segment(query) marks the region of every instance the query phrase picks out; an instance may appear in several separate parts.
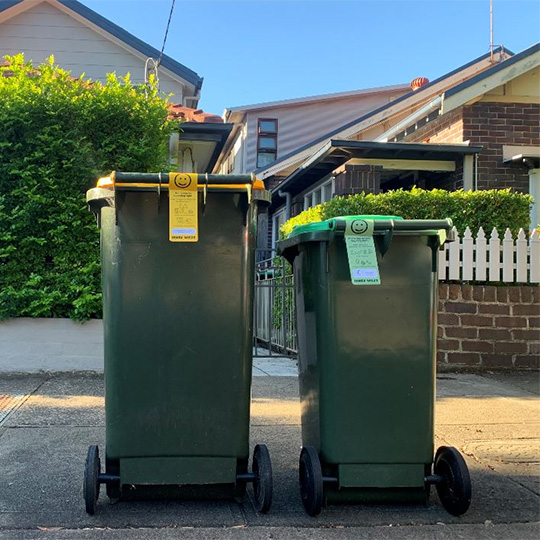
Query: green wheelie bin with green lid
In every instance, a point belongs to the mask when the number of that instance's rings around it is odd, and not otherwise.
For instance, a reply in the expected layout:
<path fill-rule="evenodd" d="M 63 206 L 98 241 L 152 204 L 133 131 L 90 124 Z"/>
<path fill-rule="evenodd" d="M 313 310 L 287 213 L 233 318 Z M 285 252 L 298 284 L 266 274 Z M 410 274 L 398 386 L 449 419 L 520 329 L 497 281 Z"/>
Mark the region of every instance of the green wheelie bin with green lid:
<path fill-rule="evenodd" d="M 305 509 L 311 515 L 317 515 L 324 503 L 427 502 L 432 483 L 436 485 L 442 503 L 449 512 L 459 516 L 469 508 L 471 493 L 470 479 L 466 463 L 454 447 L 440 447 L 434 458 L 434 414 L 436 367 L 438 249 L 451 236 L 452 220 L 406 220 L 393 216 L 347 216 L 293 228 L 289 237 L 278 243 L 278 252 L 293 265 L 297 318 L 299 379 L 302 416 L 302 448 L 299 466 L 300 492 Z"/>
<path fill-rule="evenodd" d="M 253 482 L 257 510 L 268 512 L 272 496 L 272 469 L 266 445 L 255 445 L 251 470 L 248 466 L 252 360 L 252 316 L 257 215 L 271 200 L 261 181 L 249 176 L 171 174 L 113 173 L 87 193 L 87 201 L 100 226 L 105 357 L 105 403 L 106 437 L 105 466 L 102 472 L 98 446 L 89 447 L 84 476 L 84 495 L 87 513 L 95 513 L 101 483 L 106 485 L 109 498 L 241 498 L 248 482 Z"/>

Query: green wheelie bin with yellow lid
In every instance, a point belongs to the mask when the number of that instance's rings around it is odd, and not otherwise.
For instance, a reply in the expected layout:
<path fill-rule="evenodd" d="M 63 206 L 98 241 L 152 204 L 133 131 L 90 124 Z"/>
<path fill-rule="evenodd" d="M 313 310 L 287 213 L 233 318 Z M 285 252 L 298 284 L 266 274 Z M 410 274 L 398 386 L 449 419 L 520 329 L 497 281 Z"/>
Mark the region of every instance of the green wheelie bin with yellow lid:
<path fill-rule="evenodd" d="M 148 498 L 242 498 L 248 481 L 254 484 L 255 505 L 259 511 L 268 512 L 272 497 L 272 469 L 267 447 L 256 444 L 250 470 L 248 466 L 252 359 L 252 318 L 257 215 L 271 200 L 262 182 L 250 176 L 171 174 L 114 173 L 87 192 L 87 201 L 100 227 L 103 301 L 106 443 L 103 471 L 97 445 L 89 447 L 84 476 L 84 495 L 87 513 L 94 514 L 101 484 L 105 484 L 111 499 Z"/>
<path fill-rule="evenodd" d="M 394 216 L 346 216 L 294 228 L 290 236 L 278 243 L 278 251 L 293 265 L 297 320 L 299 381 L 302 416 L 302 448 L 299 465 L 300 492 L 305 509 L 311 515 L 317 515 L 323 505 L 333 503 L 426 502 L 432 484 L 436 485 L 442 503 L 449 512 L 458 515 L 468 510 L 471 493 L 470 478 L 464 459 L 454 447 L 440 447 L 434 457 L 434 426 L 438 285 L 437 268 L 439 247 L 451 236 L 452 220 L 407 220 Z"/>

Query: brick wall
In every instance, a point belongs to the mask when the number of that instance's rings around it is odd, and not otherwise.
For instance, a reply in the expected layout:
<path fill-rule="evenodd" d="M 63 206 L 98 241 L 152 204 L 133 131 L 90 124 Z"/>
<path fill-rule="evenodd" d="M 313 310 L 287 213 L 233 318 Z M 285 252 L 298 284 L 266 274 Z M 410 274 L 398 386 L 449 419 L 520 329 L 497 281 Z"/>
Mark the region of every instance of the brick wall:
<path fill-rule="evenodd" d="M 463 109 L 459 108 L 434 120 L 425 126 L 412 133 L 403 140 L 410 142 L 448 143 L 463 142 Z"/>
<path fill-rule="evenodd" d="M 472 145 L 481 144 L 484 148 L 479 156 L 478 165 L 478 189 L 486 189 L 511 187 L 518 191 L 528 192 L 528 173 L 525 167 L 503 166 L 503 145 L 518 146 L 540 146 L 540 104 L 477 102 L 471 106 L 463 108 L 463 140 L 470 140 Z"/>
<path fill-rule="evenodd" d="M 408 142 L 455 143 L 470 141 L 471 145 L 484 146 L 478 158 L 478 189 L 498 189 L 510 187 L 517 191 L 528 193 L 529 185 L 528 172 L 525 167 L 507 166 L 503 165 L 503 146 L 540 146 L 540 104 L 485 102 L 478 102 L 470 106 L 462 107 L 435 120 L 407 136 L 404 140 Z M 455 185 L 450 185 L 445 189 L 456 189 L 462 186 L 462 168 L 447 178 Z"/>
<path fill-rule="evenodd" d="M 540 368 L 540 287 L 520 286 L 494 286 L 455 284 L 440 284 L 439 289 L 438 343 L 438 367 L 454 368 L 458 367 L 477 368 L 517 368 L 521 369 Z"/>

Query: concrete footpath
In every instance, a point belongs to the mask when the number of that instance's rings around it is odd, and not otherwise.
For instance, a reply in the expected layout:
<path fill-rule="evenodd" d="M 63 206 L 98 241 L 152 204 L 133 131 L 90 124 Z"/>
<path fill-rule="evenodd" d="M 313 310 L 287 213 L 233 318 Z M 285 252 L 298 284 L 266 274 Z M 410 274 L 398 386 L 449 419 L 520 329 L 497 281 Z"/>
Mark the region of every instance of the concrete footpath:
<path fill-rule="evenodd" d="M 298 490 L 297 465 L 301 443 L 298 392 L 295 364 L 290 359 L 255 359 L 251 443 L 266 442 L 272 455 L 274 472 L 274 502 L 269 515 L 259 515 L 253 507 L 250 487 L 242 505 L 231 501 L 169 501 L 109 503 L 103 488 L 96 516 L 85 514 L 82 492 L 83 469 L 88 445 L 98 443 L 103 454 L 105 448 L 103 376 L 97 373 L 0 375 L 0 540 L 45 539 L 116 539 L 165 540 L 178 538 L 219 540 L 240 539 L 369 539 L 373 540 L 422 539 L 536 539 L 540 537 L 540 418 L 539 373 L 473 375 L 445 373 L 439 375 L 436 417 L 436 445 L 454 445 L 466 455 L 473 483 L 473 500 L 469 512 L 460 518 L 452 517 L 442 507 L 434 490 L 428 505 L 329 506 L 316 518 L 310 518 L 303 510 Z"/>

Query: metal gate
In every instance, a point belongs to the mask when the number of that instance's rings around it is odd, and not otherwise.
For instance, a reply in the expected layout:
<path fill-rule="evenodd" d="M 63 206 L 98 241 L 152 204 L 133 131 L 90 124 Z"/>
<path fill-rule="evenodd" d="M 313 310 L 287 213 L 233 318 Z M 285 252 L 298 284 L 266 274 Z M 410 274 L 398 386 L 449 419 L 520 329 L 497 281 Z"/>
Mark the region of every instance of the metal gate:
<path fill-rule="evenodd" d="M 256 275 L 254 301 L 254 356 L 290 355 L 295 356 L 297 352 L 295 306 L 293 277 L 291 268 L 284 258 L 276 256 L 273 252 L 261 251 L 256 264 Z"/>

